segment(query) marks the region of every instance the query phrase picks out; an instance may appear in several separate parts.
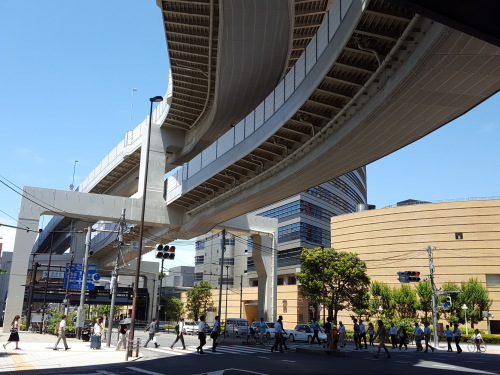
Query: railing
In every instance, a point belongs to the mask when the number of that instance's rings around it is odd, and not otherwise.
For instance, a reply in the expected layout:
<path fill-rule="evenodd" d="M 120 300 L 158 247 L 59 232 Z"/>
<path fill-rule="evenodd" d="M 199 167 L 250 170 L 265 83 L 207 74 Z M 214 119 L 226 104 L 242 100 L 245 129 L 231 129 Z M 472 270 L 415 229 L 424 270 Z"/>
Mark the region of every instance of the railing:
<path fill-rule="evenodd" d="M 460 198 L 443 200 L 425 201 L 417 201 L 417 200 L 409 202 L 399 206 L 417 205 L 420 204 L 441 203 L 459 202 L 466 201 L 492 200 L 496 200 L 500 199 L 500 196 L 495 196 L 491 197 L 478 197 Z M 398 207 L 398 204 L 392 204 L 394 205 L 390 205 L 383 207 L 386 208 Z"/>
<path fill-rule="evenodd" d="M 242 120 L 199 154 L 182 166 L 181 170 L 167 179 L 167 205 L 181 195 L 182 182 L 192 177 L 249 137 L 269 120 L 290 98 L 302 83 L 334 37 L 354 0 L 337 0 L 331 7 L 317 32 L 293 68 L 288 72 L 284 78 L 263 102 L 262 102 Z M 363 5 L 366 1 L 360 0 Z"/>

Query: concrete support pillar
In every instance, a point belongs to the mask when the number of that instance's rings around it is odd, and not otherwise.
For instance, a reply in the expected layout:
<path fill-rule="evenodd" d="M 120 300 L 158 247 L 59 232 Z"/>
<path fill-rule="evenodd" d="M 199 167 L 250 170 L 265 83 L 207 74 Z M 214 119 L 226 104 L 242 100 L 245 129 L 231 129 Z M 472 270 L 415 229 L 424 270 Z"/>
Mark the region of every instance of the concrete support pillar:
<path fill-rule="evenodd" d="M 253 234 L 251 237 L 253 242 L 253 247 L 252 254 L 258 278 L 258 317 L 263 317 L 265 321 L 275 321 L 277 318 L 276 307 L 277 291 L 276 287 L 277 281 L 277 251 L 273 237 Z"/>
<path fill-rule="evenodd" d="M 25 290 L 25 286 L 27 283 L 27 271 L 29 267 L 30 254 L 37 236 L 37 232 L 39 225 L 39 219 L 42 212 L 42 208 L 26 199 L 24 192 L 21 202 L 21 206 L 18 221 L 18 227 L 25 228 L 27 227 L 36 232 L 27 231 L 22 229 L 16 229 L 15 242 L 13 251 L 12 264 L 9 277 L 9 288 L 6 302 L 4 319 L 3 332 L 5 333 L 10 331 L 10 323 L 13 319 L 15 315 L 22 315 Z"/>

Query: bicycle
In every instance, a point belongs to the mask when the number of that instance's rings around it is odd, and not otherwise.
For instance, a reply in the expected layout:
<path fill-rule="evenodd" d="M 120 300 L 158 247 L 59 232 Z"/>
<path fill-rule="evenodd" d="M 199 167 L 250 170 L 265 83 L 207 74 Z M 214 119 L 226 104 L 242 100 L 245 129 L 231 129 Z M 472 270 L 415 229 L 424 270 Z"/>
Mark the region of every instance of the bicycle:
<path fill-rule="evenodd" d="M 479 352 L 477 346 L 476 342 L 472 340 L 471 340 L 467 342 L 467 347 L 469 351 L 470 352 Z M 480 344 L 480 352 L 483 353 L 486 351 L 487 347 L 487 346 L 483 339 Z"/>

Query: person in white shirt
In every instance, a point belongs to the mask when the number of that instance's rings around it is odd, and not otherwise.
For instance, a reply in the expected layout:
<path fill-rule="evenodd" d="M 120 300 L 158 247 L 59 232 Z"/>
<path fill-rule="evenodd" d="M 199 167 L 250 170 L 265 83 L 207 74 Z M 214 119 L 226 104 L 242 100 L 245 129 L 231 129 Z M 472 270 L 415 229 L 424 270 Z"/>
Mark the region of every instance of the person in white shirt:
<path fill-rule="evenodd" d="M 476 345 L 477 351 L 479 354 L 481 351 L 480 345 L 483 341 L 482 336 L 478 329 L 475 329 L 474 336 L 473 334 L 472 339 Z"/>
<path fill-rule="evenodd" d="M 389 330 L 389 334 L 391 338 L 391 340 L 392 348 L 395 349 L 397 348 L 397 329 L 394 324 L 395 323 L 391 323 L 391 326 Z"/>
<path fill-rule="evenodd" d="M 444 336 L 445 336 L 447 341 L 448 347 L 447 351 L 449 352 L 453 352 L 451 344 L 453 340 L 453 332 L 449 327 L 449 325 L 446 325 L 446 329 L 444 332 Z"/>
<path fill-rule="evenodd" d="M 271 352 L 279 350 L 278 349 L 278 344 L 279 346 L 280 352 L 283 353 L 283 345 L 282 334 L 283 330 L 282 321 L 283 319 L 281 315 L 280 315 L 277 322 L 276 322 L 274 326 L 275 342 L 273 347 L 271 347 Z"/>
<path fill-rule="evenodd" d="M 432 331 L 429 326 L 429 324 L 430 323 L 426 322 L 424 324 L 424 331 L 423 329 L 425 344 L 425 353 L 429 352 L 428 351 L 428 348 L 432 348 L 431 349 L 433 353 L 435 348 L 429 344 L 431 336 Z"/>
<path fill-rule="evenodd" d="M 454 327 L 453 335 L 456 347 L 457 353 L 461 353 L 462 351 L 462 350 L 459 343 L 460 343 L 461 337 L 461 331 L 458 327 L 458 324 L 456 323 L 455 322 Z"/>
<path fill-rule="evenodd" d="M 342 322 L 343 321 L 339 321 L 339 339 L 338 344 L 340 348 L 345 347 L 346 343 L 345 344 L 346 331 L 345 327 Z"/>
<path fill-rule="evenodd" d="M 63 315 L 60 322 L 59 323 L 57 333 L 58 331 L 58 337 L 54 347 L 53 350 L 58 350 L 57 346 L 62 338 L 63 342 L 65 349 L 66 350 L 70 349 L 67 344 L 66 339 L 65 333 L 66 321 L 66 315 Z"/>
<path fill-rule="evenodd" d="M 215 352 L 216 352 L 216 348 L 218 344 L 217 341 L 217 339 L 220 334 L 220 316 L 215 316 L 215 319 L 213 327 L 211 334 L 211 338 L 213 339 L 212 351 Z"/>
<path fill-rule="evenodd" d="M 421 341 L 423 333 L 422 329 L 420 328 L 418 323 L 417 322 L 415 323 L 414 334 L 415 341 L 417 348 L 417 350 L 415 351 L 419 352 L 423 350 L 422 344 Z"/>
<path fill-rule="evenodd" d="M 199 354 L 204 354 L 203 349 L 203 347 L 206 343 L 206 331 L 210 329 L 208 325 L 205 321 L 205 316 L 200 316 L 200 322 L 198 325 L 198 336 L 200 344 L 199 345 L 196 349 Z"/>
<path fill-rule="evenodd" d="M 364 325 L 362 320 L 360 320 L 359 323 L 360 336 L 359 338 L 360 348 L 362 348 L 362 343 L 364 342 L 365 349 L 368 349 L 366 335 L 366 326 Z"/>
<path fill-rule="evenodd" d="M 170 345 L 170 349 L 174 350 L 174 345 L 180 340 L 182 344 L 183 348 L 181 349 L 186 350 L 187 350 L 187 348 L 185 344 L 183 335 L 185 330 L 184 323 L 184 318 L 181 318 L 179 322 L 177 323 L 178 329 L 176 333 L 177 335 L 175 340 L 171 346 Z"/>

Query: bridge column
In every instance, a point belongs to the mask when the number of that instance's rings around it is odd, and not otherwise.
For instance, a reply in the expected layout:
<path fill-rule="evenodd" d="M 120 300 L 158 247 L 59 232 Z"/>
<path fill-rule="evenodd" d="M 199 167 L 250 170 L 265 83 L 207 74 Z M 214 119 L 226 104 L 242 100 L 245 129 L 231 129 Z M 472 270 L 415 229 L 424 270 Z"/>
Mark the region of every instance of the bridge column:
<path fill-rule="evenodd" d="M 27 272 L 29 265 L 29 258 L 38 233 L 39 219 L 43 209 L 25 198 L 26 194 L 24 192 L 21 202 L 21 206 L 18 219 L 18 227 L 23 228 L 27 227 L 35 232 L 29 232 L 24 229 L 18 229 L 16 230 L 11 269 L 9 277 L 8 292 L 5 308 L 3 330 L 4 334 L 10 331 L 10 324 L 16 314 L 22 316 L 23 305 L 25 293 L 25 286 L 27 282 Z"/>
<path fill-rule="evenodd" d="M 258 278 L 258 318 L 263 317 L 265 321 L 275 321 L 277 318 L 276 306 L 277 306 L 277 251 L 274 238 L 269 236 L 264 236 L 252 234 L 253 247 L 252 254 Z"/>

